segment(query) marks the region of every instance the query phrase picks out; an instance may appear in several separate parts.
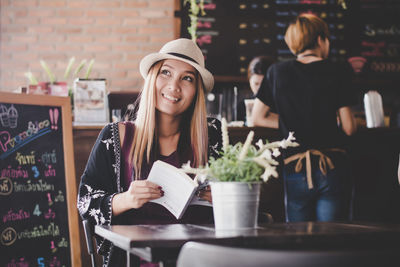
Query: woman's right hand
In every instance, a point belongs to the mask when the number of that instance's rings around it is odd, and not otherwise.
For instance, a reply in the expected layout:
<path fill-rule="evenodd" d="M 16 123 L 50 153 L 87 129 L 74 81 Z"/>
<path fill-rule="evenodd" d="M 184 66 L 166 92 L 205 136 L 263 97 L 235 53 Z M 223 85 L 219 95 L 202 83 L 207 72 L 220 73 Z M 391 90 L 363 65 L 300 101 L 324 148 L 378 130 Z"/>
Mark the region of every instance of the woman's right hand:
<path fill-rule="evenodd" d="M 128 210 L 133 208 L 137 209 L 143 206 L 143 205 L 151 200 L 159 198 L 164 194 L 161 187 L 156 184 L 146 180 L 138 180 L 131 182 L 129 189 L 125 192 L 121 193 L 115 195 L 112 201 L 113 215 L 118 215 Z"/>

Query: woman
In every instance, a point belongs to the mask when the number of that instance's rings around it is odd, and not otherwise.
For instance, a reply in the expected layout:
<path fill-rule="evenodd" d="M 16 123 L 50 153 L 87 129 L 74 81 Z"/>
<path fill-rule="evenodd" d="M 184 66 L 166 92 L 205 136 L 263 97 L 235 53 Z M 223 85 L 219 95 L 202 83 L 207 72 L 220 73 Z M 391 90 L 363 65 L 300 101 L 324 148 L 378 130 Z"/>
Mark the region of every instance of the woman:
<path fill-rule="evenodd" d="M 252 98 L 256 95 L 263 79 L 266 72 L 268 68 L 273 62 L 272 58 L 265 56 L 255 56 L 250 62 L 248 66 L 247 72 L 247 76 L 249 83 L 250 88 L 254 96 Z M 237 120 L 242 121 L 246 121 L 246 109 L 245 104 L 243 99 L 238 105 Z"/>
<path fill-rule="evenodd" d="M 345 150 L 347 140 L 346 136 L 353 134 L 356 130 L 356 123 L 350 107 L 357 103 L 351 92 L 350 84 L 351 72 L 349 68 L 339 66 L 327 60 L 329 52 L 329 34 L 327 25 L 322 19 L 310 14 L 304 14 L 297 17 L 294 23 L 290 24 L 285 35 L 285 40 L 292 53 L 296 55 L 296 59 L 277 63 L 269 68 L 258 93 L 253 112 L 253 120 L 255 125 L 275 128 L 279 128 L 282 135 L 286 136 L 292 131 L 301 146 L 285 150 L 284 159 L 285 165 L 283 173 L 285 185 L 286 221 L 327 221 L 347 219 L 349 187 L 350 182 Z M 272 106 L 277 113 L 270 112 Z"/>
<path fill-rule="evenodd" d="M 143 58 L 140 63 L 140 71 L 145 80 L 144 87 L 141 94 L 137 113 L 133 122 L 112 123 L 102 130 L 93 148 L 80 183 L 78 202 L 78 208 L 82 218 L 90 220 L 92 224 L 154 224 L 177 223 L 212 223 L 212 208 L 203 206 L 189 206 L 182 219 L 177 220 L 165 207 L 148 201 L 161 197 L 164 193 L 159 186 L 146 180 L 153 163 L 157 160 L 162 160 L 179 168 L 190 160 L 193 166 L 205 165 L 209 156 L 216 157 L 221 145 L 220 122 L 214 119 L 207 121 L 204 93 L 212 89 L 214 82 L 212 74 L 204 66 L 204 57 L 197 45 L 189 39 L 177 39 L 165 44 L 158 53 L 153 53 Z M 104 256 L 104 266 L 123 266 L 124 252 L 103 240 L 98 240 L 98 252 Z M 206 190 L 199 196 L 211 202 L 211 192 Z"/>

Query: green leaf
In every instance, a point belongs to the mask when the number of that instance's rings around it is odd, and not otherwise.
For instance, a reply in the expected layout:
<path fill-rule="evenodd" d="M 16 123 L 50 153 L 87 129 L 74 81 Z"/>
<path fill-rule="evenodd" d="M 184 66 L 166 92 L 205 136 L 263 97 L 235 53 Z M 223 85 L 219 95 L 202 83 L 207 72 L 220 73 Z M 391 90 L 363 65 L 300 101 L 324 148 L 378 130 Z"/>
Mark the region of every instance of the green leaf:
<path fill-rule="evenodd" d="M 49 77 L 49 81 L 50 83 L 54 83 L 56 80 L 56 78 L 54 74 L 53 74 L 48 66 L 44 60 L 40 60 L 40 63 L 43 68 L 48 76 Z"/>
<path fill-rule="evenodd" d="M 90 75 L 92 68 L 93 65 L 95 60 L 93 58 L 89 63 L 89 64 L 88 68 L 86 72 L 85 79 L 88 79 Z"/>
<path fill-rule="evenodd" d="M 24 76 L 28 78 L 29 79 L 29 83 L 32 85 L 37 85 L 38 83 L 37 79 L 35 77 L 32 72 L 28 72 L 24 73 Z"/>
<path fill-rule="evenodd" d="M 74 75 L 75 78 L 82 69 L 85 65 L 86 63 L 86 59 L 83 59 L 75 70 Z"/>
<path fill-rule="evenodd" d="M 71 57 L 68 64 L 64 74 L 64 79 L 67 79 L 70 73 L 72 66 L 73 65 L 75 61 L 75 57 Z"/>

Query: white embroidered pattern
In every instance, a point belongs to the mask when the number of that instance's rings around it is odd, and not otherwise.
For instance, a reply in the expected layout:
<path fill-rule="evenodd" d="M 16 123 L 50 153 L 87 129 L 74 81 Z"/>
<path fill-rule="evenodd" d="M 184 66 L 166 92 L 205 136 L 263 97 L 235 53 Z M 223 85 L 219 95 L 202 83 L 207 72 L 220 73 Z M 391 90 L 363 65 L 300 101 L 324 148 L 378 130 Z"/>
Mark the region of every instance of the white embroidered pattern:
<path fill-rule="evenodd" d="M 213 127 L 214 129 L 218 130 L 217 126 L 215 125 L 216 119 L 212 119 L 211 121 L 208 121 L 208 125 L 209 127 Z"/>
<path fill-rule="evenodd" d="M 95 190 L 90 186 L 86 184 L 85 183 L 86 190 L 87 188 L 88 193 L 86 194 L 78 200 L 78 209 L 80 213 L 80 214 L 84 214 L 88 211 L 90 204 L 91 199 L 95 199 L 100 197 L 105 196 L 105 192 L 102 190 Z M 91 215 L 95 219 L 97 224 L 99 224 L 99 222 L 103 222 L 101 223 L 104 224 L 105 220 L 104 216 L 100 213 L 100 217 L 98 212 L 96 215 L 93 211 L 95 209 L 93 209 L 89 211 L 89 215 Z"/>
<path fill-rule="evenodd" d="M 215 154 L 218 154 L 220 152 L 218 151 L 219 143 L 217 142 L 213 145 L 211 145 L 211 148 Z"/>
<path fill-rule="evenodd" d="M 111 144 L 113 144 L 113 141 L 110 137 L 109 139 L 103 140 L 100 141 L 106 145 L 106 149 L 109 150 L 110 143 Z"/>
<path fill-rule="evenodd" d="M 97 225 L 100 224 L 104 224 L 106 220 L 105 219 L 102 213 L 101 213 L 100 209 L 96 209 L 92 208 L 89 212 L 89 215 L 93 217 L 95 220 Z"/>

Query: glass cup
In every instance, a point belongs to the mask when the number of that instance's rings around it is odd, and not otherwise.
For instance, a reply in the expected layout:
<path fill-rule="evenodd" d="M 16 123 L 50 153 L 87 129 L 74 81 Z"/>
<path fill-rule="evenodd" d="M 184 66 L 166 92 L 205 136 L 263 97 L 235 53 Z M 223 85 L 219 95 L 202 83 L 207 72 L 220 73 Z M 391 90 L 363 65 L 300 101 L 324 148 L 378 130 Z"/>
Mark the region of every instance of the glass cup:
<path fill-rule="evenodd" d="M 254 125 L 252 119 L 251 120 L 252 115 L 252 111 L 254 104 L 255 100 L 253 99 L 245 99 L 244 101 L 246 109 L 246 125 L 249 127 L 253 127 Z"/>

